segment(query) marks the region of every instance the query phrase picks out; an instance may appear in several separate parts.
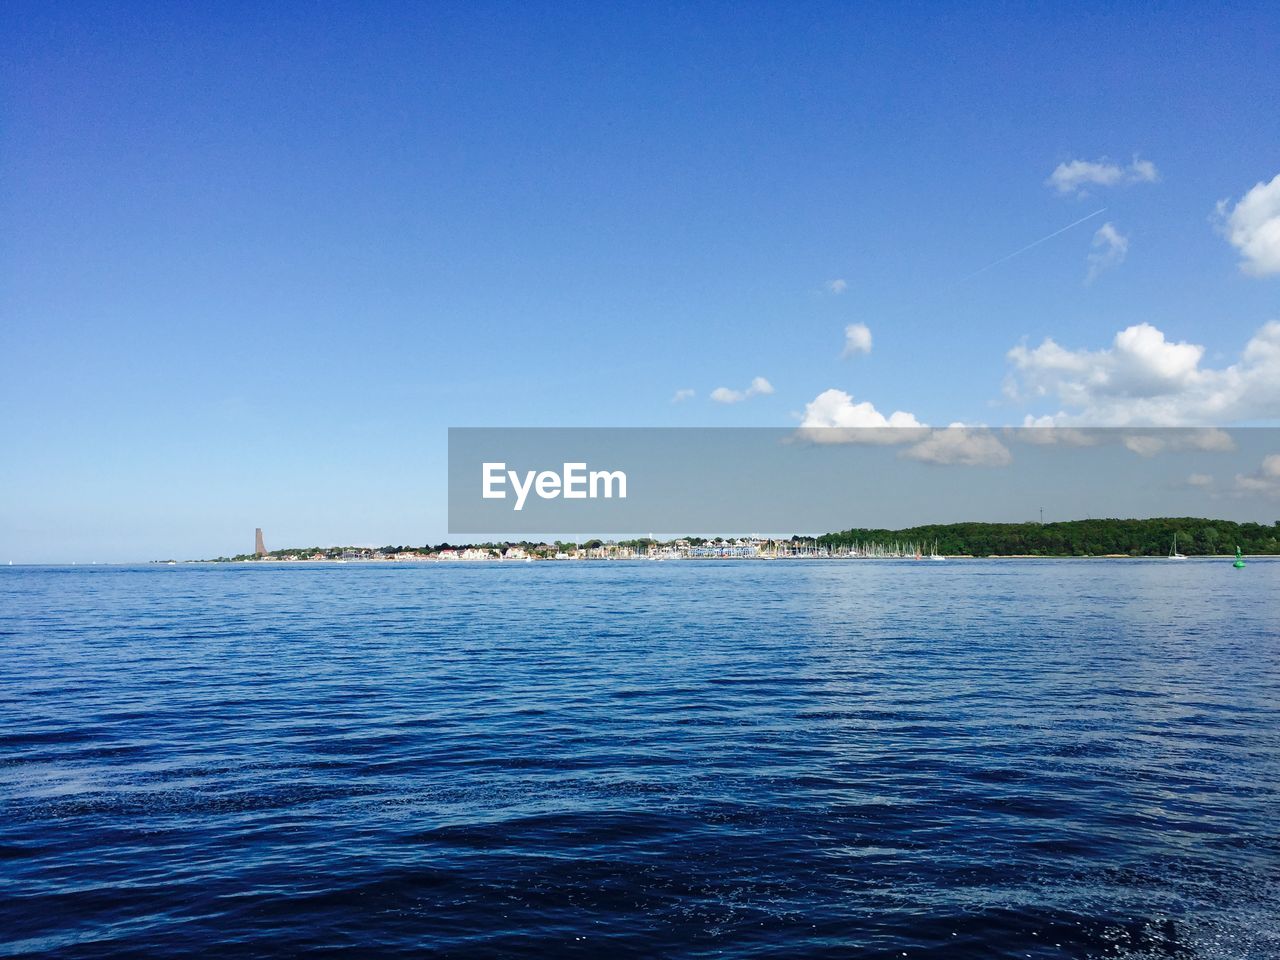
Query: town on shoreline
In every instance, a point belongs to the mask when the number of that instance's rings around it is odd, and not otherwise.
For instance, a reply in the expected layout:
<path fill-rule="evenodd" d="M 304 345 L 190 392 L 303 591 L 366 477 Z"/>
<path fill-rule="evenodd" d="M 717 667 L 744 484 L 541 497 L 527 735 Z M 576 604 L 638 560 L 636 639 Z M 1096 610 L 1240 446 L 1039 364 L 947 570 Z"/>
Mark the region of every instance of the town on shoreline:
<path fill-rule="evenodd" d="M 691 536 L 662 540 L 651 537 L 609 540 L 595 538 L 584 541 L 495 541 L 463 544 L 305 547 L 266 551 L 259 530 L 255 552 L 197 562 L 427 562 L 751 559 L 927 559 L 1093 557 L 1228 556 L 1238 548 L 1248 555 L 1280 555 L 1280 525 L 1184 517 L 1137 519 L 1094 519 L 1039 523 L 995 523 L 977 522 L 919 526 L 897 530 L 857 528 L 815 536 L 710 538 Z"/>

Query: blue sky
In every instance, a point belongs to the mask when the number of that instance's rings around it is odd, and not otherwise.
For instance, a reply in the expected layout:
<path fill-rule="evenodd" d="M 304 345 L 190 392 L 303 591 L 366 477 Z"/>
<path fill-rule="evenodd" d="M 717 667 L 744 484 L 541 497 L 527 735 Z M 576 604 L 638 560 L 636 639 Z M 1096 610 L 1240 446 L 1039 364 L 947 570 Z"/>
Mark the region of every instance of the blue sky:
<path fill-rule="evenodd" d="M 1266 323 L 1280 320 L 1280 180 L 1280 15 L 1271 4 L 1216 14 L 1197 4 L 1026 10 L 1010 5 L 496 5 L 9 5 L 0 8 L 0 443 L 0 561 L 199 556 L 246 549 L 258 524 L 276 544 L 443 540 L 447 426 L 789 425 L 806 419 L 904 411 L 921 423 L 1021 424 L 1028 415 L 1069 423 L 1280 423 Z M 872 350 L 842 357 L 847 325 L 869 329 Z M 744 393 L 757 376 L 771 388 L 729 404 L 710 399 L 717 387 Z M 993 267 L 973 273 L 1103 207 L 1104 213 Z M 1086 178 L 1061 191 L 1048 178 L 1078 160 Z M 1160 332 L 1116 344 L 1117 333 L 1145 324 Z M 1111 252 L 1089 283 L 1089 254 Z M 1065 355 L 1038 350 L 1049 337 Z"/>

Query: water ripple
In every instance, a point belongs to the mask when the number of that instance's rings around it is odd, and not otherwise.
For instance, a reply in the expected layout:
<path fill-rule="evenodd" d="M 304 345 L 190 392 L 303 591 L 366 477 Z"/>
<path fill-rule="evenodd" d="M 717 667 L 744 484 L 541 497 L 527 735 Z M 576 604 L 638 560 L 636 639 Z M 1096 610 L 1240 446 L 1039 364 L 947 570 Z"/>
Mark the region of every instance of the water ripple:
<path fill-rule="evenodd" d="M 0 572 L 0 956 L 270 956 L 325 952 L 375 956 L 1097 957 L 1260 958 L 1280 957 L 1280 565 L 1136 562 L 826 562 L 406 566 L 205 566 L 145 568 L 8 568 Z"/>

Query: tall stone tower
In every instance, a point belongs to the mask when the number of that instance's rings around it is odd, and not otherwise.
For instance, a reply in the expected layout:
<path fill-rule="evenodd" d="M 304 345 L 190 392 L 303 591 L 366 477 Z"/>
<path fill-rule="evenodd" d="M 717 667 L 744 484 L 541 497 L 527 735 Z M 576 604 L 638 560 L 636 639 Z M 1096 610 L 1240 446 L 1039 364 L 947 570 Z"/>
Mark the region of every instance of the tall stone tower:
<path fill-rule="evenodd" d="M 264 544 L 262 528 L 255 528 L 255 554 L 259 557 L 264 557 L 268 554 Z"/>

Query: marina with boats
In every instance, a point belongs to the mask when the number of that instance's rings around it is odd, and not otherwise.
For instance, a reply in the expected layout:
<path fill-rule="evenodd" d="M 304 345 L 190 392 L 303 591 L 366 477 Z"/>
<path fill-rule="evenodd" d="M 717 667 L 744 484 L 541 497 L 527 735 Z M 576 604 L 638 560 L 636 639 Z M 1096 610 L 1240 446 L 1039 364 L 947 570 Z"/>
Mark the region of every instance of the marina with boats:
<path fill-rule="evenodd" d="M 255 530 L 254 553 L 214 558 L 214 562 L 409 562 L 662 561 L 691 560 L 882 560 L 939 562 L 977 558 L 1008 559 L 1067 558 L 1187 560 L 1234 559 L 1243 568 L 1246 556 L 1280 556 L 1280 520 L 1272 524 L 1183 517 L 1179 518 L 1101 519 L 1017 523 L 969 522 L 925 525 L 897 530 L 856 528 L 816 535 L 687 536 L 668 538 L 651 534 L 632 538 L 569 540 L 554 539 L 412 545 L 301 547 L 267 550 L 260 530 Z"/>

